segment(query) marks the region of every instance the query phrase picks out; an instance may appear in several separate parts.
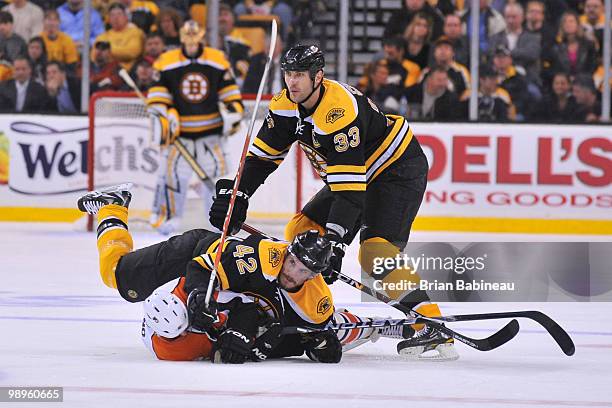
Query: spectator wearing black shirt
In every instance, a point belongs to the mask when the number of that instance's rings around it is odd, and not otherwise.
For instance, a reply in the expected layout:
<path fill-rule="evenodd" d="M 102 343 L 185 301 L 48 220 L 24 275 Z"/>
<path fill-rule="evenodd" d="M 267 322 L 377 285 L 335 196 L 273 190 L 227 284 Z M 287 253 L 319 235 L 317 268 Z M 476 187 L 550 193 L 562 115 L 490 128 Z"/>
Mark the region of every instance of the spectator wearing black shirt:
<path fill-rule="evenodd" d="M 437 39 L 443 32 L 444 19 L 441 13 L 430 5 L 426 0 L 404 0 L 401 10 L 393 14 L 387 24 L 383 36 L 386 38 L 398 35 L 403 35 L 406 29 L 418 12 L 425 15 L 430 19 L 432 26 L 432 39 Z"/>
<path fill-rule="evenodd" d="M 366 88 L 362 90 L 364 94 L 375 102 L 385 113 L 400 114 L 400 102 L 403 96 L 405 88 L 398 84 L 390 84 L 388 80 L 390 72 L 387 60 L 383 59 L 367 65 L 366 74 L 368 79 Z"/>
<path fill-rule="evenodd" d="M 446 69 L 442 67 L 434 67 L 424 81 L 407 89 L 406 93 L 409 109 L 408 116 L 412 118 L 421 119 L 427 119 L 439 121 L 445 121 L 460 120 L 462 117 L 462 112 L 457 95 L 453 92 L 448 90 L 448 83 L 449 79 Z"/>
<path fill-rule="evenodd" d="M 517 112 L 516 120 L 521 121 L 530 116 L 530 109 L 534 108 L 530 104 L 530 98 L 528 86 L 524 71 L 521 67 L 514 66 L 511 53 L 505 46 L 499 46 L 494 53 L 492 66 L 498 76 L 498 84 L 509 93 Z"/>
<path fill-rule="evenodd" d="M 495 122 L 502 122 L 514 119 L 515 113 L 511 98 L 506 90 L 498 86 L 498 81 L 497 74 L 489 65 L 482 65 L 479 70 L 478 116 L 478 121 Z M 469 101 L 465 100 L 464 104 L 466 111 Z"/>
<path fill-rule="evenodd" d="M 446 68 L 449 79 L 448 89 L 455 92 L 460 99 L 469 98 L 470 77 L 469 70 L 464 66 L 456 62 L 454 58 L 454 50 L 451 42 L 445 37 L 445 36 L 441 36 L 434 44 L 434 62 L 431 66 Z M 430 68 L 425 68 L 421 73 L 422 78 L 426 77 L 430 72 Z"/>
<path fill-rule="evenodd" d="M 161 9 L 157 17 L 156 25 L 163 39 L 166 46 L 166 50 L 169 50 L 181 47 L 179 31 L 182 24 L 181 16 L 173 9 Z"/>
<path fill-rule="evenodd" d="M 47 56 L 46 49 L 44 41 L 41 37 L 37 36 L 30 39 L 27 48 L 27 54 L 31 62 L 32 68 L 32 79 L 42 85 L 46 84 L 45 83 Z"/>
<path fill-rule="evenodd" d="M 584 4 L 584 14 L 580 16 L 580 22 L 588 38 L 595 42 L 600 56 L 602 55 L 603 37 L 603 33 L 605 25 L 605 20 L 604 5 L 602 0 L 586 0 Z"/>
<path fill-rule="evenodd" d="M 550 123 L 556 123 L 571 122 L 575 116 L 577 106 L 575 98 L 571 92 L 571 83 L 569 75 L 563 72 L 555 73 L 553 78 L 551 91 L 547 92 L 541 103 L 538 104 L 532 119 L 538 121 Z"/>
<path fill-rule="evenodd" d="M 20 56 L 15 58 L 13 62 L 14 68 L 14 79 L 4 81 L 0 83 L 0 111 L 9 112 L 28 112 L 32 113 L 41 112 L 48 112 L 53 110 L 52 104 L 45 88 L 41 85 L 33 80 L 31 76 L 32 72 L 31 64 L 28 58 L 24 56 Z"/>
<path fill-rule="evenodd" d="M 405 41 L 405 58 L 414 62 L 422 69 L 428 65 L 428 61 L 431 37 L 431 19 L 425 14 L 421 13 L 417 13 L 406 28 L 403 36 Z"/>
<path fill-rule="evenodd" d="M 574 80 L 572 88 L 572 92 L 576 100 L 576 109 L 572 118 L 574 122 L 598 122 L 602 109 L 601 104 L 598 99 L 597 91 L 593 80 L 590 75 L 580 74 Z"/>

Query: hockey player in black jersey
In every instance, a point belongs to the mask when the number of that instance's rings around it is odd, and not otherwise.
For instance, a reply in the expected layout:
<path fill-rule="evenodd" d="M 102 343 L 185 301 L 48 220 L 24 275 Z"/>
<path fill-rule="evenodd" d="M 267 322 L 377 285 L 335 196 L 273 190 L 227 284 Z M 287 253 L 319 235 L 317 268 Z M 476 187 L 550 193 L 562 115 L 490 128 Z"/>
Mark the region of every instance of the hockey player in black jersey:
<path fill-rule="evenodd" d="M 268 114 L 249 150 L 230 225 L 230 231 L 237 230 L 246 218 L 248 199 L 284 159 L 293 143 L 297 142 L 326 184 L 287 225 L 284 237 L 289 240 L 302 231 L 316 229 L 334 244 L 334 252 L 330 268 L 325 275 L 329 283 L 336 279 L 330 270 L 339 270 L 346 247 L 360 231 L 360 262 L 365 272 L 372 273 L 374 257 L 395 257 L 406 245 L 412 224 L 419 208 L 426 188 L 428 167 L 426 158 L 405 117 L 383 114 L 374 103 L 354 87 L 324 78 L 324 56 L 316 46 L 297 45 L 287 51 L 280 61 L 286 87 L 271 100 Z M 454 359 L 458 357 L 451 339 L 446 339 L 429 326 L 415 325 L 413 337 L 398 343 L 398 352 L 409 358 L 421 358 L 426 351 L 435 350 L 439 359 Z M 427 293 L 418 289 L 407 293 L 388 290 L 387 295 L 425 315 L 432 316 L 441 315 L 438 306 L 430 302 Z M 233 181 L 222 179 L 217 182 L 216 196 L 210 211 L 211 224 L 221 229 L 229 204 Z M 384 282 L 414 281 L 420 278 L 408 269 L 391 269 L 376 277 Z"/>
<path fill-rule="evenodd" d="M 220 249 L 220 234 L 202 229 L 195 229 L 148 247 L 133 251 L 133 242 L 127 226 L 128 207 L 131 199 L 130 184 L 125 184 L 86 194 L 78 200 L 78 209 L 98 216 L 97 239 L 102 280 L 108 287 L 116 288 L 122 297 L 131 302 L 147 301 L 172 306 L 167 317 L 159 307 L 149 308 L 152 315 L 149 328 L 158 329 L 158 338 L 143 326 L 143 340 L 160 359 L 189 360 L 209 357 L 210 353 L 219 350 L 221 362 L 240 363 L 248 359 L 261 360 L 271 357 L 297 356 L 306 353 L 312 360 L 327 363 L 338 363 L 342 355 L 342 346 L 335 332 L 327 330 L 311 335 L 294 335 L 279 337 L 280 328 L 286 326 L 303 326 L 323 328 L 332 319 L 334 312 L 332 295 L 321 274 L 329 265 L 332 251 L 330 241 L 313 231 L 298 234 L 290 243 L 252 235 L 245 238 L 229 237 Z M 223 252 L 218 267 L 210 303 L 206 306 L 205 300 L 215 256 L 219 249 Z M 181 306 L 175 302 L 183 303 L 188 311 L 188 323 L 168 324 L 175 318 L 180 319 Z M 265 326 L 267 335 L 255 341 L 256 332 L 261 326 Z M 162 285 L 170 285 L 151 297 Z M 224 310 L 226 317 L 219 316 Z"/>
<path fill-rule="evenodd" d="M 148 91 L 147 107 L 154 121 L 153 131 L 163 143 L 162 158 L 165 162 L 160 166 L 151 220 L 151 224 L 164 234 L 168 234 L 176 230 L 184 211 L 189 181 L 194 171 L 172 143 L 178 137 L 209 177 L 213 179 L 223 176 L 228 172 L 224 149 L 225 136 L 232 134 L 239 125 L 244 110 L 239 89 L 230 66 L 222 51 L 204 45 L 205 30 L 192 20 L 188 20 L 180 30 L 182 47 L 163 53 L 153 64 L 159 78 Z M 209 207 L 212 201 L 213 188 L 203 184 L 201 190 L 205 208 Z"/>

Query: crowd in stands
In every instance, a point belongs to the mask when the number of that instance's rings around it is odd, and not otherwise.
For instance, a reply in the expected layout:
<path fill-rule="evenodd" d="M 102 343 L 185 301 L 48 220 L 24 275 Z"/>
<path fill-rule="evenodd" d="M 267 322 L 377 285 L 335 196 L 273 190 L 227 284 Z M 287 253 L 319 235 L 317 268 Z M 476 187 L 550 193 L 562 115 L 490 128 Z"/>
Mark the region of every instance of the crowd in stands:
<path fill-rule="evenodd" d="M 601 93 L 604 77 L 602 58 L 604 19 L 604 0 L 480 0 L 479 41 L 478 121 L 591 122 L 599 122 L 601 114 Z M 471 15 L 467 0 L 402 0 L 402 11 L 392 15 L 385 28 L 383 48 L 366 67 L 358 87 L 387 111 L 406 115 L 410 118 L 440 121 L 455 121 L 468 119 L 470 88 L 470 74 L 468 68 L 470 61 Z"/>
<path fill-rule="evenodd" d="M 204 23 L 206 11 L 205 0 L 93 0 L 90 37 L 84 38 L 84 0 L 0 0 L 0 111 L 78 113 L 81 107 L 81 53 L 85 40 L 90 44 L 90 92 L 105 90 L 130 90 L 117 73 L 122 68 L 126 69 L 142 91 L 146 91 L 155 79 L 153 63 L 163 52 L 180 46 L 179 29 L 187 18 Z M 604 22 L 604 0 L 480 0 L 478 119 L 486 121 L 598 122 L 601 114 L 601 92 L 603 85 L 602 45 Z M 471 14 L 468 0 L 397 0 L 401 10 L 392 14 L 385 27 L 381 49 L 365 67 L 363 76 L 356 85 L 386 112 L 403 114 L 412 119 L 443 121 L 467 120 L 469 111 Z M 283 48 L 306 36 L 321 2 L 301 0 L 236 0 L 220 2 L 219 14 L 219 45 L 226 54 L 243 93 L 255 93 L 265 64 L 266 32 L 258 23 L 266 16 L 279 21 L 281 36 L 268 92 L 278 91 L 281 86 L 277 60 Z"/>

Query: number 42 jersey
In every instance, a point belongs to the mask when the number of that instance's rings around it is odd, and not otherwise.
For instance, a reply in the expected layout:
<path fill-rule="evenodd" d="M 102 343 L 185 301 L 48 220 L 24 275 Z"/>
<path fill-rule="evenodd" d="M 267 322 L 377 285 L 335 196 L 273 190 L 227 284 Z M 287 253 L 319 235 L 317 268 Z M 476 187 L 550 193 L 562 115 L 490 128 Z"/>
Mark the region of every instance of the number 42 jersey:
<path fill-rule="evenodd" d="M 252 235 L 246 238 L 229 237 L 226 241 L 222 253 L 220 264 L 217 270 L 217 277 L 221 289 L 243 294 L 257 302 L 261 309 L 271 317 L 287 326 L 323 326 L 331 319 L 334 311 L 331 291 L 320 274 L 309 280 L 296 292 L 289 292 L 281 288 L 277 282 L 277 277 L 281 270 L 286 254 L 287 242 L 269 240 L 259 236 Z M 196 287 L 207 287 L 217 249 L 219 245 L 219 238 L 203 249 L 203 253 L 192 260 L 188 266 L 184 286 L 187 294 Z"/>

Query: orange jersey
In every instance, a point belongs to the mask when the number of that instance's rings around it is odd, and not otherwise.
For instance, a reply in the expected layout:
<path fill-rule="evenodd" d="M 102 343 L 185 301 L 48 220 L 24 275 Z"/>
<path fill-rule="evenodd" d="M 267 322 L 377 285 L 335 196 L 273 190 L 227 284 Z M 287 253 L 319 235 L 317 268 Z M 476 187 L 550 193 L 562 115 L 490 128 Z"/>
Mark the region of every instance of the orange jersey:
<path fill-rule="evenodd" d="M 215 340 L 207 333 L 192 332 L 188 329 L 176 338 L 170 339 L 157 335 L 152 329 L 145 324 L 145 320 L 143 319 L 141 331 L 142 340 L 147 348 L 160 360 L 185 361 L 202 360 L 210 357 L 213 345 Z M 184 287 L 184 278 L 179 278 L 161 286 L 169 290 L 180 299 L 186 305 L 188 296 L 185 292 Z M 239 295 L 228 292 L 220 292 L 216 300 L 220 303 L 228 302 L 235 297 Z M 219 322 L 215 324 L 215 328 L 222 328 L 227 320 L 227 313 L 222 311 L 219 315 Z"/>

